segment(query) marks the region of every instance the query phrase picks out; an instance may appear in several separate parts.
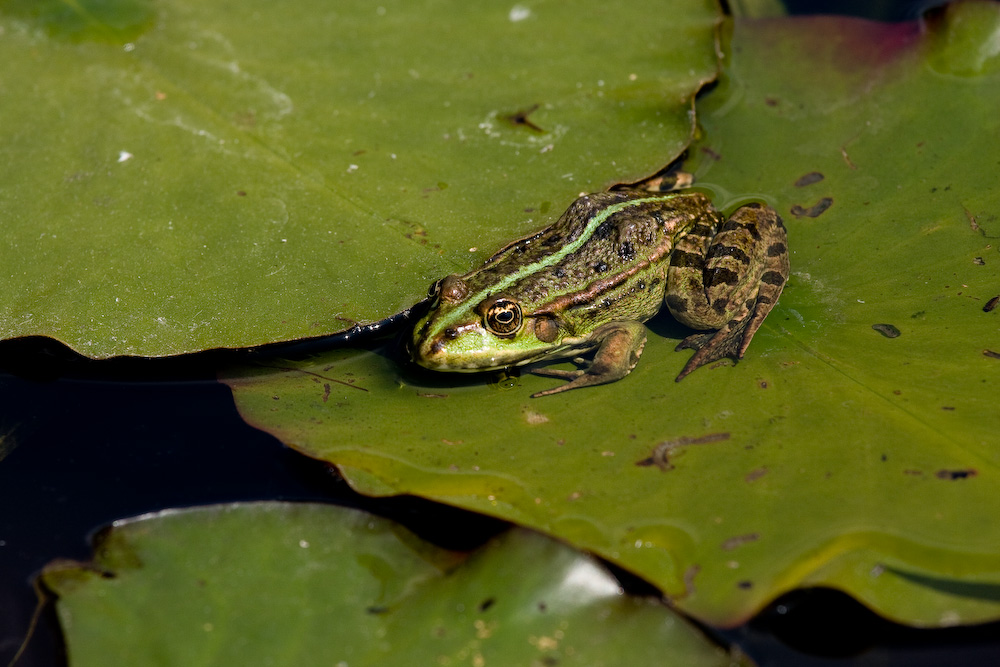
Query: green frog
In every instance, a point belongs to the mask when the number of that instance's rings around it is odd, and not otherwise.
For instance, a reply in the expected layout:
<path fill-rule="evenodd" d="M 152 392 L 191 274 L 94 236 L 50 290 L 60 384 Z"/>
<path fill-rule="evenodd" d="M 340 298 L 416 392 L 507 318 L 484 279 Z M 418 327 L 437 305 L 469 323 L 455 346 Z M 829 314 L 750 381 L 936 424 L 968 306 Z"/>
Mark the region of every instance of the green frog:
<path fill-rule="evenodd" d="M 726 357 L 739 360 L 783 289 L 789 270 L 786 231 L 775 210 L 756 202 L 740 207 L 726 220 L 701 193 L 655 193 L 625 190 L 580 196 L 553 225 L 506 245 L 478 268 L 464 275 L 449 275 L 432 285 L 430 311 L 415 325 L 409 349 L 417 364 L 438 371 L 485 371 L 566 358 L 596 349 L 591 361 L 575 357 L 576 370 L 537 368 L 532 373 L 568 380 L 565 384 L 533 394 L 533 398 L 623 379 L 636 365 L 647 339 L 644 323 L 665 305 L 675 319 L 698 332 L 685 338 L 676 348 L 696 350 L 675 380 L 679 381 L 698 367 Z"/>

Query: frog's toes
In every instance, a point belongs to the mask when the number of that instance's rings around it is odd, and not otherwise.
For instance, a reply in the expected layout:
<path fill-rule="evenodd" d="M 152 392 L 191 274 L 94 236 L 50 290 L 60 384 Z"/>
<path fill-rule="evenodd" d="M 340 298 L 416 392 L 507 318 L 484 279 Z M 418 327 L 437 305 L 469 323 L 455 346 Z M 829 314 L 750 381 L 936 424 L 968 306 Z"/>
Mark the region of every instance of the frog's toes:
<path fill-rule="evenodd" d="M 675 347 L 675 351 L 679 351 L 687 349 L 699 350 L 707 344 L 715 334 L 715 332 L 702 332 L 690 335 L 685 338 Z"/>
<path fill-rule="evenodd" d="M 561 378 L 559 379 L 573 380 L 587 373 L 586 371 L 581 369 L 571 370 L 566 370 L 546 368 L 539 368 L 528 371 L 532 374 L 540 376 Z"/>
<path fill-rule="evenodd" d="M 564 392 L 577 388 L 601 383 L 595 381 L 595 377 L 580 369 L 571 371 L 542 368 L 529 371 L 533 374 L 541 376 L 554 377 L 569 381 L 564 384 L 547 390 L 534 393 L 530 397 L 535 398 Z"/>
<path fill-rule="evenodd" d="M 716 332 L 702 332 L 691 335 L 684 339 L 675 349 L 679 351 L 683 349 L 692 349 L 696 350 L 675 380 L 679 381 L 699 367 L 724 358 L 730 358 L 737 362 L 741 358 L 746 347 L 744 339 L 748 319 L 738 321 L 732 321 Z"/>
<path fill-rule="evenodd" d="M 594 374 L 593 372 L 580 370 L 572 371 L 566 371 L 543 369 L 531 372 L 535 374 L 561 378 L 569 380 L 567 383 L 550 389 L 534 393 L 530 396 L 534 398 L 556 394 L 574 389 L 607 383 L 613 381 L 618 378 L 609 378 L 605 375 Z"/>

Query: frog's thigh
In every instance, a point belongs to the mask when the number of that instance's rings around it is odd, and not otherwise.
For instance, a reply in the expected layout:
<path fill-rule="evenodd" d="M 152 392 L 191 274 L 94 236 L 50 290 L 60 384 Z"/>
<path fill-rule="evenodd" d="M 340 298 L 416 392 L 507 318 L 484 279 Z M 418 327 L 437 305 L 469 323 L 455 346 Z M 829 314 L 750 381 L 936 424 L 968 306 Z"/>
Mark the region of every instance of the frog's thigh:
<path fill-rule="evenodd" d="M 713 237 L 686 235 L 678 244 L 669 271 L 665 301 L 674 317 L 684 325 L 701 330 L 720 329 L 733 319 L 742 319 L 752 308 L 764 269 L 767 244 L 759 228 L 762 209 L 749 206 L 738 209 Z"/>
<path fill-rule="evenodd" d="M 685 256 L 678 264 L 675 274 L 668 277 L 667 305 L 678 320 L 696 329 L 717 329 L 716 333 L 703 333 L 690 336 L 679 345 L 677 349 L 696 349 L 695 353 L 677 378 L 681 379 L 698 367 L 725 357 L 741 359 L 754 335 L 776 302 L 787 278 L 789 270 L 785 230 L 779 217 L 773 209 L 753 204 L 740 208 L 713 239 L 697 276 L 688 265 L 697 263 Z"/>

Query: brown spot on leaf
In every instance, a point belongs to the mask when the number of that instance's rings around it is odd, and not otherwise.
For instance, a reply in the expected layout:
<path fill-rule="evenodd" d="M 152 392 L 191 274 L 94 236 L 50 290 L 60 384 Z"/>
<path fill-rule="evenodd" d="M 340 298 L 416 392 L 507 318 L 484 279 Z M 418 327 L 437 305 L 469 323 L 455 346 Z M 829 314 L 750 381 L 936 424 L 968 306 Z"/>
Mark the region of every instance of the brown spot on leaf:
<path fill-rule="evenodd" d="M 753 470 L 744 477 L 745 481 L 749 483 L 754 481 L 766 475 L 769 469 L 765 466 L 763 466 Z"/>
<path fill-rule="evenodd" d="M 758 533 L 749 533 L 729 538 L 722 543 L 721 548 L 725 551 L 731 551 L 745 544 L 757 541 L 760 537 Z"/>
<path fill-rule="evenodd" d="M 983 349 L 983 355 L 987 357 L 996 359 L 1000 359 L 1000 353 L 987 349 Z"/>
<path fill-rule="evenodd" d="M 683 597 L 688 597 L 694 594 L 696 590 L 694 581 L 701 568 L 698 564 L 693 564 L 686 569 L 683 576 L 684 588 L 685 588 Z"/>
<path fill-rule="evenodd" d="M 829 197 L 824 197 L 808 209 L 798 205 L 793 205 L 789 211 L 797 217 L 807 217 L 816 218 L 833 205 L 833 199 Z"/>
<path fill-rule="evenodd" d="M 873 324 L 872 329 L 878 332 L 887 338 L 898 338 L 901 334 L 900 330 L 892 324 L 880 323 L 882 324 Z"/>
<path fill-rule="evenodd" d="M 822 173 L 814 171 L 806 174 L 799 178 L 794 184 L 795 187 L 804 187 L 821 181 L 825 178 Z"/>
<path fill-rule="evenodd" d="M 706 444 L 725 441 L 731 437 L 729 432 L 719 432 L 696 437 L 685 436 L 671 441 L 660 442 L 648 458 L 638 461 L 635 465 L 643 467 L 655 465 L 664 471 L 673 469 L 673 465 L 669 462 L 669 457 L 672 451 L 687 445 Z"/>
<path fill-rule="evenodd" d="M 970 211 L 967 208 L 963 207 L 963 210 L 968 220 L 969 220 L 970 230 L 974 232 L 978 232 L 982 233 L 981 227 L 978 223 L 976 216 Z"/>
<path fill-rule="evenodd" d="M 857 167 L 850 158 L 845 145 L 840 148 L 841 155 L 845 162 L 851 170 L 856 170 Z M 869 202 L 865 202 L 866 204 Z"/>
<path fill-rule="evenodd" d="M 990 299 L 983 307 L 983 312 L 990 312 L 995 309 L 1000 302 L 1000 294 Z"/>
<path fill-rule="evenodd" d="M 502 119 L 507 121 L 516 126 L 522 126 L 542 134 L 546 131 L 529 119 L 530 114 L 537 110 L 541 105 L 535 104 L 525 109 L 519 110 L 513 113 L 502 116 Z"/>
<path fill-rule="evenodd" d="M 978 470 L 971 469 L 955 469 L 951 470 L 943 469 L 936 471 L 935 476 L 940 479 L 951 481 L 968 479 L 974 477 L 978 474 Z"/>

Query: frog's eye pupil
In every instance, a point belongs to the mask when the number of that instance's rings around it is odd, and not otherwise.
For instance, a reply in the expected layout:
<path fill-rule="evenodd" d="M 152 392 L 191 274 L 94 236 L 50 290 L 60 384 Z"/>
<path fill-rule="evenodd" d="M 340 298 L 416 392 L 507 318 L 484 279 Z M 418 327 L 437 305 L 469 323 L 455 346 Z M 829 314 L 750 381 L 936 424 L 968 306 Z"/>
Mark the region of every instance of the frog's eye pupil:
<path fill-rule="evenodd" d="M 521 308 L 516 302 L 506 299 L 498 299 L 487 309 L 484 319 L 485 328 L 492 333 L 499 336 L 513 336 L 521 328 L 523 321 Z"/>
<path fill-rule="evenodd" d="M 439 280 L 431 284 L 428 290 L 428 297 L 430 300 L 429 310 L 437 309 L 441 301 L 441 281 Z"/>

